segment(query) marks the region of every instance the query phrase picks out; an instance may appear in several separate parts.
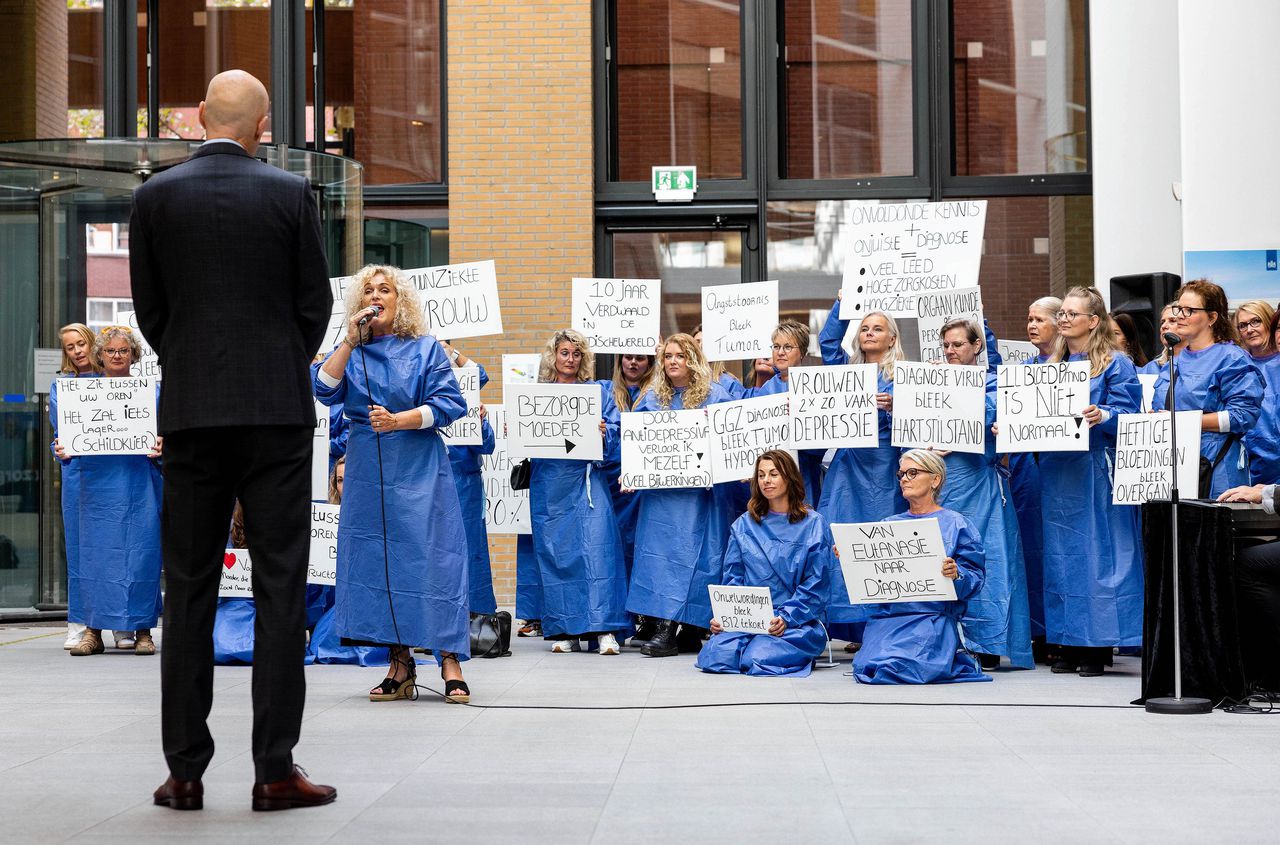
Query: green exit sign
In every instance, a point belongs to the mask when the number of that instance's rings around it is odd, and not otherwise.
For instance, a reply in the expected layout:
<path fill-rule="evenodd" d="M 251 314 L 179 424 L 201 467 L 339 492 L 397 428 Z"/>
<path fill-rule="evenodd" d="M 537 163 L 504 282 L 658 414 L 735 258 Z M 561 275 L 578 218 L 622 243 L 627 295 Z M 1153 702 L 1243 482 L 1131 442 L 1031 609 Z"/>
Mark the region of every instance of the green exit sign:
<path fill-rule="evenodd" d="M 656 200 L 660 202 L 691 202 L 697 190 L 696 166 L 653 166 L 652 171 L 652 190 Z"/>

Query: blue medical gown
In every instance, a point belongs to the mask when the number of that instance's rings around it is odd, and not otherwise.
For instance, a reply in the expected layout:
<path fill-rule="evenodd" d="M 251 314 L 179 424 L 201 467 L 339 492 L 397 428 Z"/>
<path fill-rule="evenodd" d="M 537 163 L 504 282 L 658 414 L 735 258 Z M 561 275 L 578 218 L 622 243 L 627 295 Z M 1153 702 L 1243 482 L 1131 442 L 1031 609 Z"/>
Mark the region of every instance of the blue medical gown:
<path fill-rule="evenodd" d="M 959 576 L 954 582 L 958 601 L 892 603 L 868 605 L 870 619 L 866 625 L 861 649 L 854 655 L 853 674 L 856 681 L 868 684 L 920 684 L 989 681 L 991 677 L 983 673 L 974 658 L 963 650 L 958 627 L 966 602 L 982 589 L 984 578 L 984 549 L 974 525 L 962 515 L 952 510 L 944 509 L 933 513 L 917 515 L 906 512 L 892 516 L 890 520 L 934 518 L 938 520 L 946 554 L 957 562 Z"/>
<path fill-rule="evenodd" d="M 492 614 L 497 608 L 493 587 L 485 515 L 486 511 L 481 462 L 481 456 L 492 454 L 495 448 L 495 434 L 488 420 L 484 419 L 481 424 L 483 443 L 479 445 L 449 445 L 447 449 L 465 528 L 468 556 L 469 609 L 471 613 Z"/>
<path fill-rule="evenodd" d="M 985 554 L 983 585 L 966 602 L 963 626 L 965 640 L 971 651 L 1007 656 L 1014 667 L 1030 668 L 1034 665 L 1030 645 L 1031 637 L 1026 575 L 1017 515 L 1010 492 L 1007 471 L 999 462 L 995 450 L 995 439 L 989 430 L 995 419 L 995 377 L 988 375 L 986 398 L 986 448 L 984 454 L 953 452 L 946 456 L 947 477 L 938 503 L 965 516 L 976 529 Z"/>
<path fill-rule="evenodd" d="M 79 571 L 78 556 L 79 548 L 80 458 L 73 457 L 59 461 L 61 472 L 61 504 L 64 532 L 64 546 L 68 573 Z M 54 439 L 50 444 L 50 450 L 56 458 L 55 443 L 57 439 L 59 422 L 57 380 L 55 376 L 49 391 L 49 416 Z M 68 577 L 68 608 L 82 606 L 80 594 L 80 581 Z M 96 373 L 86 373 L 73 376 L 79 378 L 96 378 L 101 376 Z"/>
<path fill-rule="evenodd" d="M 1010 474 L 1010 487 L 1014 502 L 1024 554 L 1031 633 L 1033 637 L 1041 637 L 1045 635 L 1043 584 L 1043 538 L 1040 473 L 1037 453 L 1011 453 L 1007 455 Z M 1047 361 L 1048 355 L 1038 354 L 1030 363 L 1041 364 Z"/>
<path fill-rule="evenodd" d="M 1231 433 L 1237 433 L 1237 438 L 1213 472 L 1210 493 L 1212 499 L 1231 487 L 1247 484 L 1249 480 L 1246 453 L 1239 436 L 1254 427 L 1262 410 L 1264 391 L 1262 374 L 1247 352 L 1230 343 L 1219 342 L 1198 351 L 1186 349 L 1176 357 L 1177 374 L 1176 395 L 1177 410 L 1193 410 L 1229 413 Z M 1229 433 L 1202 431 L 1200 454 L 1213 462 Z M 1155 385 L 1153 410 L 1166 410 L 1169 371 L 1166 367 L 1161 369 Z"/>
<path fill-rule="evenodd" d="M 317 375 L 313 383 L 317 398 L 327 405 L 342 401 L 351 426 L 338 535 L 335 627 L 342 638 L 361 644 L 403 644 L 469 656 L 467 560 L 467 541 L 459 501 L 445 447 L 438 430 L 465 414 L 465 405 L 445 352 L 431 336 L 408 339 L 388 335 L 374 338 L 361 349 L 354 350 L 337 387 L 328 387 Z M 400 430 L 376 436 L 369 423 L 368 410 L 373 401 L 395 413 L 426 405 L 434 415 L 433 427 L 423 430 Z M 385 563 L 380 487 L 385 498 L 387 554 Z"/>
<path fill-rule="evenodd" d="M 1249 429 L 1245 437 L 1245 444 L 1249 453 L 1251 482 L 1267 484 L 1280 482 L 1280 355 L 1273 355 L 1260 366 L 1266 383 L 1264 397 L 1259 417 L 1255 426 Z"/>
<path fill-rule="evenodd" d="M 708 587 L 720 583 L 729 522 L 724 511 L 725 499 L 712 487 L 640 490 L 629 495 L 639 500 L 634 562 L 625 609 L 632 613 L 706 627 L 712 615 Z M 634 406 L 637 412 L 662 410 L 653 391 L 647 391 Z M 703 407 L 730 400 L 718 385 L 713 385 Z M 676 389 L 669 410 L 683 410 L 685 389 Z"/>
<path fill-rule="evenodd" d="M 389 651 L 386 647 L 344 645 L 336 629 L 336 588 L 332 586 L 308 584 L 308 588 L 318 588 L 322 599 L 320 616 L 312 628 L 307 650 L 307 655 L 310 660 L 320 664 L 340 664 L 366 666 L 384 666 L 389 664 Z"/>
<path fill-rule="evenodd" d="M 608 485 L 617 523 L 622 540 L 626 572 L 629 578 L 632 571 L 635 540 L 636 522 L 640 502 L 634 495 L 622 493 L 619 483 L 619 477 L 621 473 L 620 454 L 608 456 L 602 470 Z M 629 398 L 628 405 L 634 405 L 640 391 L 639 387 L 626 386 Z M 614 386 L 612 380 L 605 380 L 601 382 L 612 395 Z"/>
<path fill-rule="evenodd" d="M 540 620 L 542 616 L 543 601 L 542 596 L 541 574 L 539 570 L 532 534 L 518 534 L 516 540 L 516 614 L 519 618 L 527 620 Z"/>
<path fill-rule="evenodd" d="M 735 674 L 808 676 L 814 661 L 824 650 L 828 638 L 820 622 L 827 592 L 826 577 L 834 567 L 831 534 L 826 520 L 818 513 L 810 510 L 800 522 L 791 523 L 788 514 L 767 513 L 760 523 L 746 513 L 733 524 L 724 557 L 722 584 L 730 586 L 768 586 L 776 615 L 787 624 L 782 636 L 725 631 L 711 636 L 698 655 L 696 666 L 706 672 Z M 698 624 L 708 626 L 711 614 L 708 609 L 707 617 Z"/>
<path fill-rule="evenodd" d="M 160 516 L 162 493 L 162 478 L 157 463 L 144 455 L 101 455 L 72 458 L 69 463 L 75 466 L 69 499 L 64 465 L 64 512 L 73 511 L 67 536 L 68 620 L 97 629 L 129 631 L 154 628 L 161 611 L 161 573 Z M 57 403 L 56 381 L 50 393 L 50 405 L 56 437 Z"/>
<path fill-rule="evenodd" d="M 798 466 L 805 485 L 805 503 L 815 508 L 821 497 L 824 471 L 822 463 L 826 449 L 803 449 L 798 451 L 799 457 Z M 780 374 L 776 374 L 760 388 L 746 388 L 746 398 L 789 393 L 789 383 L 783 380 Z"/>
<path fill-rule="evenodd" d="M 727 372 L 723 372 L 718 378 L 717 383 L 721 389 L 723 389 L 730 401 L 745 398 L 747 389 L 740 380 Z"/>
<path fill-rule="evenodd" d="M 1058 645 L 1100 647 L 1141 645 L 1143 621 L 1143 556 L 1140 507 L 1112 504 L 1112 482 L 1118 414 L 1137 413 L 1141 404 L 1141 386 L 1130 358 L 1117 352 L 1101 374 L 1090 379 L 1090 402 L 1111 416 L 1090 430 L 1088 452 L 1041 452 L 1039 466 L 1042 494 L 1045 636 L 1047 641 Z M 1088 360 L 1084 353 L 1070 356 L 1071 361 Z"/>
<path fill-rule="evenodd" d="M 600 389 L 605 427 L 603 461 L 532 459 L 530 501 L 533 542 L 542 591 L 542 630 L 546 637 L 624 630 L 629 624 L 625 609 L 627 584 L 621 537 L 602 467 L 611 459 L 615 459 L 619 448 L 619 413 L 610 391 L 604 383 L 596 382 Z"/>

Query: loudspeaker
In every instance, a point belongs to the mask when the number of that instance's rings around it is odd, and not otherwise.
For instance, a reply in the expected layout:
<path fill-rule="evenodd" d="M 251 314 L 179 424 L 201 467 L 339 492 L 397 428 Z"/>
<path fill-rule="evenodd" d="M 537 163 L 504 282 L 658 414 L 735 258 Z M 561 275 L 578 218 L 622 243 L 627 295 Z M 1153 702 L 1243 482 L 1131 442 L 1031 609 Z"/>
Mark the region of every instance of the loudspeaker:
<path fill-rule="evenodd" d="M 1160 310 L 1172 300 L 1175 292 L 1182 282 L 1180 276 L 1172 273 L 1156 272 L 1112 277 L 1110 281 L 1111 314 L 1128 313 L 1138 326 L 1139 340 L 1149 359 L 1156 357 L 1160 351 L 1159 330 Z"/>

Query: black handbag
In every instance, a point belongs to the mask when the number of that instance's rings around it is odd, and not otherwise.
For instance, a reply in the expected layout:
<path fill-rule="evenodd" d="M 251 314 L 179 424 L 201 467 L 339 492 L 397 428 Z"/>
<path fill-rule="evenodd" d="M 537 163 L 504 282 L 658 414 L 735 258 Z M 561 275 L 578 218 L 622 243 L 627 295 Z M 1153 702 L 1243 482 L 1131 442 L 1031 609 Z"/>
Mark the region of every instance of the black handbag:
<path fill-rule="evenodd" d="M 510 486 L 512 490 L 520 491 L 529 489 L 531 480 L 531 461 L 527 458 L 519 462 L 513 464 L 511 468 L 510 479 Z"/>
<path fill-rule="evenodd" d="M 1198 499 L 1209 499 L 1211 491 L 1213 474 L 1216 468 L 1222 461 L 1235 442 L 1240 439 L 1240 435 L 1236 433 L 1230 433 L 1224 441 L 1215 458 L 1211 461 L 1202 455 L 1199 462 Z"/>
<path fill-rule="evenodd" d="M 471 657 L 482 658 L 497 658 L 511 655 L 510 645 L 512 626 L 512 615 L 505 610 L 492 614 L 476 614 L 471 617 L 469 627 Z"/>

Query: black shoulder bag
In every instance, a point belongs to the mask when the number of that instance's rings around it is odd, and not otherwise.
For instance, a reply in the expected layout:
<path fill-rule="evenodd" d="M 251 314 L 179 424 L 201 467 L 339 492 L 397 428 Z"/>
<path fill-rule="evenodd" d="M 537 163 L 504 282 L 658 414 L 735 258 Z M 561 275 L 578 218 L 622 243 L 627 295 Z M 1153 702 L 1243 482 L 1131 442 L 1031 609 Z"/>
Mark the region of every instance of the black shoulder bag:
<path fill-rule="evenodd" d="M 1211 490 L 1213 474 L 1217 466 L 1222 462 L 1234 443 L 1240 439 L 1240 434 L 1230 432 L 1212 461 L 1202 455 L 1199 462 L 1198 493 L 1198 499 L 1209 499 Z"/>
<path fill-rule="evenodd" d="M 531 479 L 531 466 L 530 459 L 527 458 L 517 463 L 514 463 L 511 468 L 510 479 L 510 485 L 512 490 L 529 490 Z"/>

